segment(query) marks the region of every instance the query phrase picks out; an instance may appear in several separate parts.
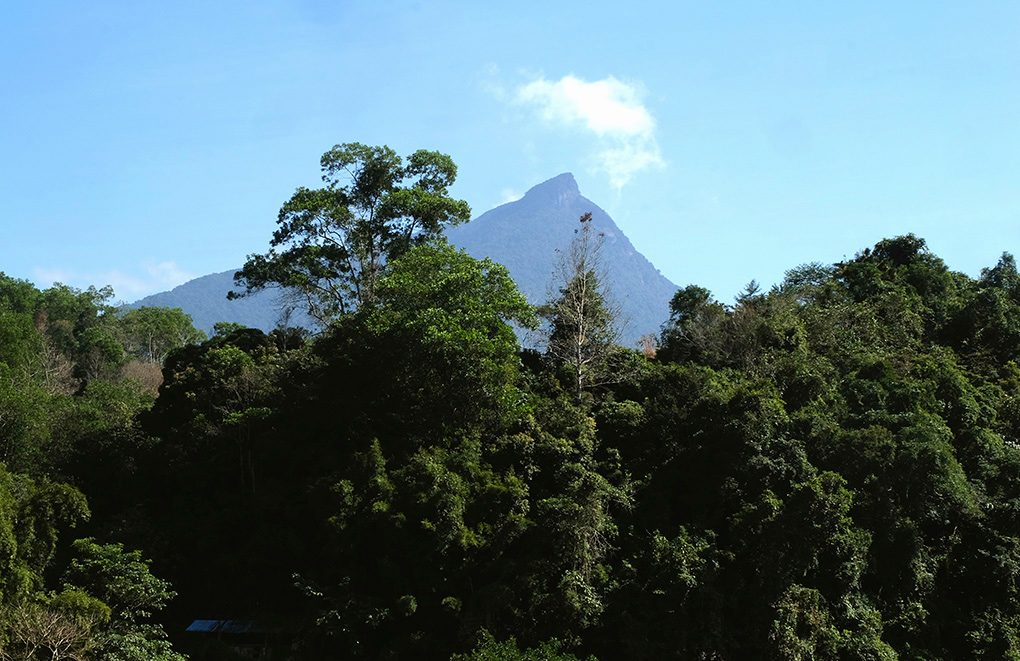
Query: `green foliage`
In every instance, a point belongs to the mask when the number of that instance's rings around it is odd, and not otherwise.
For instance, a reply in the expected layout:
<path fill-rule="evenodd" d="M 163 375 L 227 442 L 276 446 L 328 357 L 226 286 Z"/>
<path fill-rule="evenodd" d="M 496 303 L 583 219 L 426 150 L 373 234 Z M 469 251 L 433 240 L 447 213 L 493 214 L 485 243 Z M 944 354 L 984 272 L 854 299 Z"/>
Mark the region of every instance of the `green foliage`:
<path fill-rule="evenodd" d="M 97 632 L 110 620 L 110 609 L 95 597 L 78 590 L 66 589 L 58 594 L 45 592 L 44 575 L 56 555 L 59 532 L 87 519 L 90 513 L 82 494 L 71 486 L 47 482 L 36 482 L 26 476 L 9 473 L 0 463 L 0 658 L 32 659 L 37 658 L 82 658 L 94 648 Z"/>
<path fill-rule="evenodd" d="M 524 402 L 517 385 L 519 365 L 517 340 L 510 323 L 534 325 L 536 316 L 503 267 L 490 262 L 476 260 L 446 244 L 422 245 L 388 265 L 378 285 L 378 304 L 340 321 L 318 347 L 332 364 L 328 380 L 351 379 L 349 383 L 338 384 L 352 411 L 349 425 L 377 425 L 380 417 L 393 427 L 394 434 L 409 443 L 436 442 L 445 434 L 456 435 L 485 421 L 500 424 L 518 414 Z M 391 403 L 381 416 L 374 415 L 372 402 L 385 400 Z M 378 435 L 385 427 L 365 430 L 368 436 Z"/>
<path fill-rule="evenodd" d="M 168 354 L 174 349 L 206 340 L 205 333 L 194 328 L 191 317 L 178 308 L 142 307 L 125 312 L 120 321 L 121 341 L 129 353 L 143 360 L 162 364 Z"/>
<path fill-rule="evenodd" d="M 144 622 L 175 596 L 168 582 L 151 575 L 148 564 L 139 551 L 125 551 L 122 544 L 97 544 L 93 538 L 75 540 L 73 547 L 75 556 L 64 576 L 66 594 L 89 594 L 106 607 L 108 623 L 97 633 L 96 650 L 103 658 L 124 661 L 162 660 L 169 661 L 182 661 L 185 657 L 173 651 L 161 626 Z"/>
<path fill-rule="evenodd" d="M 73 547 L 75 555 L 64 577 L 65 583 L 95 596 L 110 607 L 116 620 L 128 624 L 135 624 L 138 619 L 150 617 L 152 613 L 161 609 L 175 595 L 167 582 L 152 575 L 149 570 L 149 562 L 144 561 L 140 551 L 125 551 L 122 544 L 97 544 L 93 538 L 75 540 Z"/>
<path fill-rule="evenodd" d="M 42 353 L 43 339 L 36 329 L 34 325 L 31 313 L 14 311 L 0 300 L 0 362 L 11 369 L 19 371 L 30 371 L 37 368 Z"/>
<path fill-rule="evenodd" d="M 56 610 L 81 623 L 88 623 L 92 625 L 102 625 L 109 622 L 112 612 L 109 606 L 93 596 L 80 590 L 72 589 L 64 589 L 63 591 L 51 598 L 47 604 L 49 608 Z"/>
<path fill-rule="evenodd" d="M 112 369 L 119 367 L 123 362 L 125 354 L 125 348 L 116 337 L 112 328 L 93 326 L 84 330 L 77 338 L 77 357 L 80 367 L 79 372 L 87 381 L 102 377 Z"/>
<path fill-rule="evenodd" d="M 91 534 L 148 548 L 180 592 L 180 618 L 199 612 L 286 614 L 296 622 L 293 658 L 574 659 L 574 654 L 647 659 L 1018 659 L 1020 650 L 1020 277 L 1008 253 L 976 280 L 950 270 L 914 235 L 885 240 L 838 265 L 802 264 L 767 292 L 753 282 L 728 307 L 694 284 L 676 293 L 657 357 L 615 348 L 600 366 L 608 375 L 595 398 L 578 398 L 574 369 L 555 356 L 520 351 L 511 324 L 535 325 L 534 313 L 501 266 L 472 258 L 433 238 L 461 209 L 444 196 L 453 176 L 447 159 L 421 151 L 405 164 L 388 150 L 346 144 L 326 156 L 327 189 L 297 193 L 281 216 L 280 238 L 298 266 L 286 276 L 338 279 L 320 306 L 344 313 L 318 337 L 221 326 L 211 340 L 178 347 L 166 355 L 159 399 L 126 378 L 125 353 L 158 358 L 163 349 L 139 350 L 143 311 L 118 318 L 105 309 L 103 291 L 46 290 L 0 276 L 0 456 L 9 466 L 0 470 L 0 650 L 27 658 L 55 650 L 39 628 L 48 623 L 66 631 L 76 654 L 128 659 L 176 658 L 158 619 L 172 592 L 137 552 L 87 539 L 76 542 L 69 562 L 57 535 L 89 514 L 81 491 L 46 476 L 67 477 L 95 503 Z M 335 223 L 352 243 L 330 247 L 298 239 L 318 222 Z M 603 323 L 597 288 L 580 297 L 583 315 Z M 586 286 L 577 270 L 564 282 L 561 303 Z M 553 316 L 553 332 L 566 336 L 567 315 Z M 62 590 L 46 586 L 68 561 Z"/>
<path fill-rule="evenodd" d="M 56 552 L 59 531 L 63 528 L 72 527 L 89 517 L 90 513 L 82 493 L 67 485 L 47 482 L 36 482 L 24 475 L 9 473 L 0 463 L 0 561 L 0 604 L 16 604 L 42 587 L 42 576 Z"/>
<path fill-rule="evenodd" d="M 664 360 L 680 362 L 696 358 L 717 350 L 714 346 L 716 339 L 722 335 L 719 327 L 726 318 L 726 309 L 712 298 L 711 294 L 707 289 L 694 285 L 690 285 L 676 293 L 670 303 L 671 318 L 664 327 L 658 354 Z"/>
<path fill-rule="evenodd" d="M 338 455 L 330 497 L 335 506 L 329 521 L 338 535 L 330 546 L 337 561 L 318 569 L 316 584 L 332 574 L 333 589 L 323 590 L 324 620 L 353 654 L 369 654 L 365 641 L 372 640 L 392 653 L 407 653 L 456 640 L 459 631 L 436 629 L 432 623 L 451 622 L 458 612 L 478 612 L 491 605 L 484 589 L 473 595 L 470 584 L 488 585 L 494 559 L 522 533 L 527 490 L 513 470 L 492 465 L 487 449 L 526 411 L 526 395 L 521 389 L 517 339 L 509 322 L 533 325 L 536 316 L 503 267 L 474 259 L 445 244 L 425 244 L 388 264 L 378 285 L 378 303 L 340 320 L 313 348 L 323 359 L 318 397 L 326 396 L 342 408 L 333 412 L 348 421 L 342 429 L 332 428 L 332 414 L 322 423 L 333 442 L 325 453 Z M 413 633 L 427 624 L 428 635 Z"/>
<path fill-rule="evenodd" d="M 28 471 L 41 462 L 41 454 L 50 437 L 47 412 L 48 398 L 42 385 L 0 362 L 0 461 L 18 472 Z"/>
<path fill-rule="evenodd" d="M 617 649 L 645 656 L 669 655 L 669 650 L 727 658 L 1006 658 L 1015 653 L 1015 605 L 1011 596 L 993 606 L 985 576 L 1012 585 L 1012 532 L 995 521 L 1001 516 L 1014 520 L 1001 479 L 1014 468 L 1016 378 L 1010 365 L 1018 353 L 1014 266 L 1008 255 L 976 281 L 948 271 L 917 236 L 889 239 L 832 268 L 813 263 L 789 271 L 783 284 L 766 293 L 747 290 L 731 309 L 715 303 L 707 291 L 694 286 L 677 293 L 658 355 L 665 365 L 627 396 L 645 392 L 639 416 L 627 418 L 607 409 L 604 431 L 620 436 L 623 462 L 637 478 L 635 530 L 704 531 L 702 573 L 692 571 L 670 592 L 677 599 L 668 613 L 652 608 L 648 618 L 640 616 L 638 594 L 627 582 L 618 594 L 620 615 L 606 614 L 626 634 Z M 627 546 L 626 564 L 636 578 L 647 575 L 650 555 L 639 534 Z M 679 634 L 653 625 L 653 617 L 666 617 L 685 629 Z M 998 558 L 1002 564 L 976 569 L 976 558 Z"/>
<path fill-rule="evenodd" d="M 482 630 L 481 635 L 481 642 L 471 654 L 456 654 L 450 657 L 450 661 L 579 661 L 577 656 L 562 651 L 562 643 L 555 639 L 544 642 L 536 647 L 521 650 L 513 637 L 503 641 L 497 641 L 489 632 Z M 594 656 L 589 656 L 587 661 L 597 661 Z"/>
<path fill-rule="evenodd" d="M 124 454 L 137 451 L 134 435 L 136 415 L 153 403 L 145 387 L 123 377 L 125 350 L 119 338 L 135 338 L 142 320 L 175 319 L 178 312 L 153 309 L 127 314 L 124 322 L 107 304 L 113 293 L 109 288 L 80 291 L 60 284 L 40 292 L 28 283 L 0 276 L 0 459 L 8 465 L 0 464 L 0 543 L 4 565 L 0 571 L 0 656 L 7 658 L 85 658 L 97 654 L 116 659 L 110 636 L 135 636 L 143 628 L 157 632 L 158 626 L 147 624 L 123 628 L 124 614 L 105 602 L 116 589 L 112 575 L 101 585 L 66 587 L 61 592 L 47 591 L 47 578 L 67 555 L 66 545 L 58 544 L 61 532 L 89 519 L 91 513 L 81 490 L 53 480 L 51 476 L 74 481 L 78 487 L 93 489 L 98 483 L 107 489 L 137 457 Z M 170 651 L 164 636 L 146 635 L 150 638 Z M 160 658 L 145 651 L 128 658 Z"/>
<path fill-rule="evenodd" d="M 62 593 L 48 603 L 27 603 L 0 608 L 0 657 L 27 661 L 37 659 L 89 659 L 94 650 L 96 629 L 102 624 L 104 615 L 108 615 L 108 610 L 104 611 L 101 603 L 78 593 Z"/>
<path fill-rule="evenodd" d="M 417 246 L 440 237 L 445 227 L 468 221 L 471 212 L 466 202 L 449 198 L 448 189 L 456 179 L 456 167 L 449 156 L 420 149 L 404 161 L 387 147 L 371 147 L 356 143 L 338 144 L 320 159 L 326 188 L 312 190 L 300 187 L 279 212 L 278 226 L 266 255 L 251 255 L 234 280 L 245 288 L 243 293 L 230 292 L 232 299 L 270 287 L 290 288 L 313 317 L 324 324 L 361 304 L 376 301 L 376 289 L 384 265 Z"/>
<path fill-rule="evenodd" d="M 320 624 L 307 649 L 356 657 L 404 655 L 440 659 L 468 648 L 482 626 L 494 633 L 470 658 L 525 658 L 552 637 L 607 658 L 784 658 L 795 659 L 1008 658 L 1017 651 L 1020 491 L 1012 478 L 1020 468 L 1020 378 L 1013 270 L 1007 257 L 976 281 L 951 272 L 914 236 L 886 240 L 841 265 L 801 265 L 769 292 L 753 283 L 727 307 L 696 285 L 676 293 L 657 359 L 619 350 L 606 364 L 613 373 L 595 402 L 579 401 L 561 360 L 518 351 L 506 321 L 528 315 L 502 271 L 438 244 L 416 247 L 381 269 L 370 304 L 343 318 L 292 362 L 266 377 L 287 399 L 258 423 L 280 426 L 297 455 L 314 458 L 315 470 L 290 468 L 316 504 L 294 498 L 325 526 L 323 548 L 294 561 Z M 259 360 L 249 351 L 208 350 L 172 367 L 175 382 L 185 384 L 194 370 L 209 382 L 227 383 Z M 199 438 L 212 439 L 246 415 L 232 408 L 232 417 L 197 414 Z"/>

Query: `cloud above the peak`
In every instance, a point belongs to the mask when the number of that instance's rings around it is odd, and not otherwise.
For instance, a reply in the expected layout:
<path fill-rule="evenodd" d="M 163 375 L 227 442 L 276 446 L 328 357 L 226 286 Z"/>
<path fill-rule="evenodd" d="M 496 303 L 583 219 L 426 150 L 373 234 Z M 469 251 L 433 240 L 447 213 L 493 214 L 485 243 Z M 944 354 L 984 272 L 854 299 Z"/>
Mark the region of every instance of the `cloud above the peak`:
<path fill-rule="evenodd" d="M 639 90 L 618 80 L 611 76 L 602 80 L 590 82 L 569 75 L 556 82 L 540 78 L 518 88 L 516 98 L 521 103 L 537 105 L 543 118 L 551 122 L 557 122 L 567 125 L 580 124 L 599 135 L 614 135 L 625 136 L 648 135 L 654 132 L 654 120 L 641 102 Z"/>
<path fill-rule="evenodd" d="M 550 126 L 577 129 L 594 134 L 598 142 L 593 158 L 598 169 L 606 173 L 615 187 L 619 188 L 627 184 L 635 174 L 643 170 L 665 165 L 655 136 L 656 122 L 642 101 L 645 94 L 643 87 L 626 83 L 612 76 L 589 82 L 569 74 L 558 81 L 551 81 L 541 77 L 517 87 L 513 99 L 516 103 L 535 109 L 539 117 Z"/>

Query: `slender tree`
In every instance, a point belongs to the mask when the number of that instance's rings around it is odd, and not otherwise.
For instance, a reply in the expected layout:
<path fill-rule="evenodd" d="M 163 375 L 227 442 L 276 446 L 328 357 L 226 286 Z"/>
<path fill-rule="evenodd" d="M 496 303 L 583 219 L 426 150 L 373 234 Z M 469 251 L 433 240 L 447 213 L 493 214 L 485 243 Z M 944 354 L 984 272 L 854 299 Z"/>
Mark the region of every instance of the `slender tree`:
<path fill-rule="evenodd" d="M 559 290 L 559 297 L 542 310 L 549 323 L 547 353 L 558 363 L 568 366 L 572 374 L 572 389 L 579 400 L 584 390 L 601 383 L 608 373 L 607 367 L 609 356 L 616 347 L 620 332 L 619 326 L 620 310 L 607 296 L 602 253 L 605 236 L 592 228 L 592 216 L 590 212 L 580 216 L 580 228 L 575 229 L 575 236 L 568 249 L 562 252 L 556 279 L 563 283 Z"/>
<path fill-rule="evenodd" d="M 200 342 L 206 339 L 205 333 L 194 328 L 192 318 L 180 308 L 150 307 L 143 306 L 136 309 L 128 310 L 121 319 L 120 331 L 124 348 L 131 354 L 147 362 L 162 363 L 172 349 Z"/>

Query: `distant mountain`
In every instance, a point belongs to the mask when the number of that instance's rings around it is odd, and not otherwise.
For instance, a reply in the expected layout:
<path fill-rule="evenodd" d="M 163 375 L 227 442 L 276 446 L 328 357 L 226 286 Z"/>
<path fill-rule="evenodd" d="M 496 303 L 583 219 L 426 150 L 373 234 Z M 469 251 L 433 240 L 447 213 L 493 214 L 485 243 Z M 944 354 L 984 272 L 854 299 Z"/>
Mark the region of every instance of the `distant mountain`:
<path fill-rule="evenodd" d="M 151 295 L 128 305 L 129 309 L 143 306 L 181 308 L 192 317 L 194 326 L 211 336 L 214 324 L 223 321 L 239 323 L 251 328 L 257 328 L 267 332 L 281 325 L 314 328 L 316 323 L 304 313 L 296 310 L 287 318 L 285 296 L 278 290 L 269 289 L 242 299 L 230 300 L 226 299 L 228 291 L 240 289 L 234 284 L 233 276 L 236 270 L 232 270 L 199 277 L 168 291 Z"/>
<path fill-rule="evenodd" d="M 623 336 L 623 343 L 631 347 L 643 334 L 657 333 L 668 316 L 668 302 L 677 288 L 638 252 L 606 212 L 581 195 L 572 174 L 564 173 L 532 188 L 520 200 L 502 205 L 483 214 L 465 225 L 447 231 L 449 241 L 479 259 L 487 257 L 507 266 L 522 292 L 534 303 L 545 303 L 555 291 L 553 279 L 558 251 L 568 248 L 584 212 L 591 212 L 594 230 L 605 235 L 603 255 L 611 290 L 627 322 Z M 129 307 L 150 306 L 179 307 L 192 316 L 196 327 L 210 335 L 215 322 L 230 321 L 268 331 L 280 325 L 285 305 L 284 297 L 278 290 L 269 290 L 243 299 L 231 301 L 226 299 L 227 292 L 234 288 L 233 270 L 197 278 L 169 291 L 156 294 L 132 303 Z M 315 323 L 303 313 L 294 312 L 286 325 L 313 328 Z"/>
<path fill-rule="evenodd" d="M 572 174 L 565 173 L 534 186 L 519 200 L 496 207 L 468 223 L 448 230 L 447 235 L 451 243 L 463 248 L 476 259 L 488 257 L 508 267 L 522 292 L 534 303 L 545 303 L 556 291 L 553 277 L 557 261 L 557 250 L 566 250 L 579 226 L 579 217 L 590 211 L 594 230 L 605 235 L 603 259 L 610 288 L 626 322 L 622 343 L 631 347 L 643 334 L 657 334 L 669 315 L 668 304 L 678 287 L 660 273 L 632 244 L 607 213 L 582 195 Z"/>

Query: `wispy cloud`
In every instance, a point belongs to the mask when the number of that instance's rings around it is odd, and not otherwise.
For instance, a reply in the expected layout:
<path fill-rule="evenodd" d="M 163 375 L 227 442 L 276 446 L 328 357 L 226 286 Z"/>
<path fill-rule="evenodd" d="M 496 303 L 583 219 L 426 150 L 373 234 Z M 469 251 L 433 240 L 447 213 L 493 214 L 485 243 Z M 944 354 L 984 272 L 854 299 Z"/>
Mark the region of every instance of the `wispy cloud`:
<path fill-rule="evenodd" d="M 57 282 L 80 288 L 85 288 L 91 285 L 102 287 L 108 285 L 112 287 L 118 300 L 133 301 L 151 294 L 171 289 L 198 276 L 180 268 L 173 262 L 150 262 L 141 263 L 133 274 L 118 270 L 95 273 L 83 273 L 60 269 L 34 268 L 34 275 L 37 286 L 46 288 Z"/>
<path fill-rule="evenodd" d="M 594 155 L 599 168 L 608 174 L 612 184 L 618 188 L 627 184 L 636 173 L 646 169 L 665 165 L 655 135 L 656 126 L 653 117 L 643 103 L 644 92 L 640 86 L 628 84 L 612 76 L 589 82 L 568 74 L 557 82 L 539 78 L 517 88 L 514 99 L 517 103 L 535 108 L 542 120 L 552 125 L 585 130 L 594 134 L 600 144 Z"/>
<path fill-rule="evenodd" d="M 503 188 L 501 191 L 501 203 L 505 204 L 506 203 L 517 201 L 523 197 L 523 193 L 513 189 L 509 188 Z"/>

